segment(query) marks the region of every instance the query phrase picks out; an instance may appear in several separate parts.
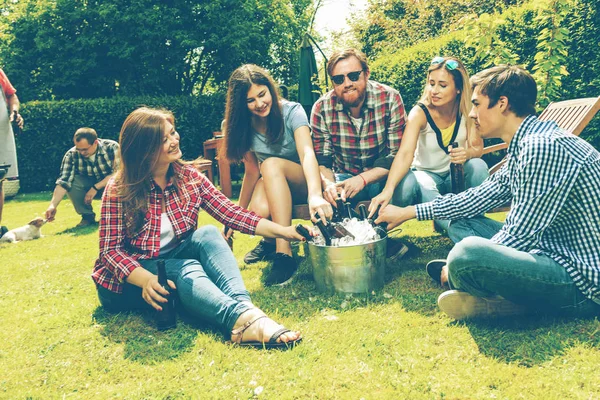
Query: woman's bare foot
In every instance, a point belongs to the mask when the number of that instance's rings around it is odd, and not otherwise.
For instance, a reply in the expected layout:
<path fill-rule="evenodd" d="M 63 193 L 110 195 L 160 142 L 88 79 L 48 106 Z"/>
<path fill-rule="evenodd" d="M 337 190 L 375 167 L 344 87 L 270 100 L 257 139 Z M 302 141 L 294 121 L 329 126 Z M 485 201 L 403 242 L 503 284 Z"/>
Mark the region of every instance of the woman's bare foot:
<path fill-rule="evenodd" d="M 286 329 L 281 325 L 269 318 L 259 308 L 254 308 L 245 312 L 239 317 L 234 326 L 231 337 L 231 341 L 243 345 L 248 345 L 258 347 L 282 347 L 288 344 L 294 344 L 302 339 L 300 332 L 291 331 Z"/>

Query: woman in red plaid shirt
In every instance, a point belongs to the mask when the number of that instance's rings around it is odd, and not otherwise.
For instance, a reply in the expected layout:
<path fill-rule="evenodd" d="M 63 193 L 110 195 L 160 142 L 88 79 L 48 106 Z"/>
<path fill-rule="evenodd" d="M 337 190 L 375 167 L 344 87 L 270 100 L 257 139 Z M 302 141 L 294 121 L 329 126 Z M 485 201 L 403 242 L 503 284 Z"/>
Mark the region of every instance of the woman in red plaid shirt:
<path fill-rule="evenodd" d="M 223 329 L 232 341 L 242 345 L 260 347 L 290 347 L 302 340 L 300 333 L 291 331 L 274 322 L 252 304 L 249 294 L 245 287 L 235 259 L 223 236 L 215 226 L 209 225 L 196 229 L 198 213 L 201 207 L 221 223 L 244 233 L 291 240 L 303 240 L 293 227 L 283 227 L 235 205 L 191 165 L 183 162 L 173 115 L 168 111 L 146 108 L 141 108 L 128 115 L 120 132 L 121 168 L 107 185 L 103 196 L 100 223 L 100 253 L 92 275 L 96 284 L 101 305 L 110 312 L 152 307 L 159 311 L 169 293 L 158 283 L 156 262 L 158 258 L 164 259 L 170 287 L 175 289 L 181 305 L 187 312 Z"/>

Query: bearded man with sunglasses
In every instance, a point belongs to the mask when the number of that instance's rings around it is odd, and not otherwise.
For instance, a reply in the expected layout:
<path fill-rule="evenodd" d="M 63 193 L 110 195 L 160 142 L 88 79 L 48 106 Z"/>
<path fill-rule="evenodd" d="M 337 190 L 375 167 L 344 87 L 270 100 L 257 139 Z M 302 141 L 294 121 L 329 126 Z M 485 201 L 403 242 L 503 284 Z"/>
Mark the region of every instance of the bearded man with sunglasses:
<path fill-rule="evenodd" d="M 335 206 L 338 196 L 344 200 L 348 199 L 353 203 L 374 198 L 383 190 L 390 168 L 401 141 L 406 121 L 406 114 L 402 98 L 398 91 L 380 83 L 369 80 L 370 73 L 365 54 L 358 50 L 350 48 L 333 54 L 328 62 L 327 71 L 332 80 L 334 88 L 318 100 L 313 107 L 311 115 L 314 148 L 320 167 L 324 198 Z M 391 203 L 400 207 L 418 203 L 420 195 L 419 187 L 413 174 L 410 170 L 395 189 Z M 397 241 L 388 244 L 388 256 L 393 259 L 403 255 L 408 248 Z"/>

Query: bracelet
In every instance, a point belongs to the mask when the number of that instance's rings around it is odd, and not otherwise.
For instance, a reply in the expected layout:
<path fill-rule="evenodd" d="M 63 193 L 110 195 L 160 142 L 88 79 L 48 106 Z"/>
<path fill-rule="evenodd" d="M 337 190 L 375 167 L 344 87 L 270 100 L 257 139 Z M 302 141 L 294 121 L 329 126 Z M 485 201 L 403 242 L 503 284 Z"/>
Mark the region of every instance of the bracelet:
<path fill-rule="evenodd" d="M 93 187 L 91 188 L 94 188 L 98 193 L 99 191 L 99 190 L 96 186 L 95 184 L 91 186 Z"/>
<path fill-rule="evenodd" d="M 367 183 L 365 179 L 362 175 L 362 174 L 357 175 L 359 176 L 362 178 L 365 188 L 367 185 Z"/>

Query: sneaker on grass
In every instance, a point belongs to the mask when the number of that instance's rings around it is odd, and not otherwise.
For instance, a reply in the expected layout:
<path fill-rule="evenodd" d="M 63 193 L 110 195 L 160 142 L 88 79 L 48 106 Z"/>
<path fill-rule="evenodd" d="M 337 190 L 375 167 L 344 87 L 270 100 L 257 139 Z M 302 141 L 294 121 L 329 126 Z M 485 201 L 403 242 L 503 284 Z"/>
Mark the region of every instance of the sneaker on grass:
<path fill-rule="evenodd" d="M 95 219 L 95 214 L 83 214 L 82 217 L 81 221 L 76 225 L 76 228 L 80 228 L 85 227 L 98 225 L 98 223 Z"/>
<path fill-rule="evenodd" d="M 477 297 L 463 291 L 453 290 L 449 290 L 442 293 L 438 299 L 438 305 L 440 309 L 453 319 L 460 320 L 474 318 L 493 318 L 513 316 L 527 314 L 529 310 L 525 307 L 514 303 L 499 296 L 487 297 Z"/>
<path fill-rule="evenodd" d="M 298 265 L 292 256 L 282 253 L 275 253 L 270 270 L 264 281 L 265 286 L 269 286 L 276 285 L 283 286 L 291 282 L 298 268 Z"/>
<path fill-rule="evenodd" d="M 263 238 L 256 247 L 245 255 L 244 260 L 245 264 L 250 264 L 269 259 L 274 255 L 276 250 L 276 246 L 274 242 L 266 242 Z"/>
<path fill-rule="evenodd" d="M 436 259 L 429 262 L 426 266 L 426 271 L 431 278 L 438 284 L 441 285 L 441 275 L 443 268 L 447 263 L 447 259 Z"/>
<path fill-rule="evenodd" d="M 388 237 L 387 242 L 386 259 L 390 261 L 395 261 L 399 260 L 408 252 L 408 248 L 400 239 Z"/>

